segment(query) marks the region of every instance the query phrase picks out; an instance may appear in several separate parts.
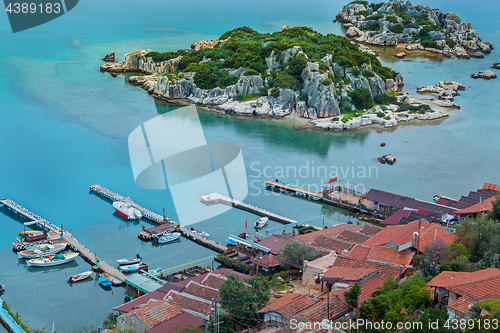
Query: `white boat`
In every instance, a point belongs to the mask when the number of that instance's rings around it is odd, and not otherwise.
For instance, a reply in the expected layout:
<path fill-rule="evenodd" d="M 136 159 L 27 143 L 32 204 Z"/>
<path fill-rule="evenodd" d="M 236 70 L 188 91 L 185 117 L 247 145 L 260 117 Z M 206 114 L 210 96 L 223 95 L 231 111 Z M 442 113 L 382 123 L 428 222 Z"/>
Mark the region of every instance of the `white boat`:
<path fill-rule="evenodd" d="M 267 226 L 268 217 L 263 217 L 259 219 L 254 223 L 254 227 L 257 228 L 263 228 L 266 224 Z"/>
<path fill-rule="evenodd" d="M 158 237 L 153 240 L 154 243 L 163 244 L 169 243 L 174 241 L 180 238 L 181 234 L 182 233 L 176 232 L 172 232 L 174 233 L 168 233 L 162 236 Z"/>
<path fill-rule="evenodd" d="M 66 247 L 68 243 L 63 243 L 59 244 L 39 244 L 32 247 L 26 250 L 18 252 L 18 259 L 28 259 L 37 258 L 43 255 L 50 255 L 58 253 L 63 251 Z"/>
<path fill-rule="evenodd" d="M 64 254 L 58 254 L 54 255 L 42 256 L 40 258 L 27 260 L 27 267 L 43 267 L 61 265 L 73 261 L 78 257 L 79 253 L 66 253 Z"/>
<path fill-rule="evenodd" d="M 142 218 L 142 215 L 140 211 L 132 206 L 132 201 L 128 198 L 124 201 L 117 201 L 113 202 L 113 206 L 118 214 L 128 220 L 134 220 Z"/>
<path fill-rule="evenodd" d="M 206 237 L 205 238 L 210 236 L 209 234 L 203 231 L 194 229 L 195 228 L 191 228 L 191 231 L 198 235 L 202 237 Z"/>
<path fill-rule="evenodd" d="M 87 271 L 75 275 L 71 275 L 69 278 L 69 281 L 72 282 L 77 282 L 81 281 L 90 277 L 93 272 L 91 271 Z"/>
<path fill-rule="evenodd" d="M 117 263 L 120 265 L 127 265 L 139 263 L 142 259 L 139 254 L 136 254 L 136 256 L 128 258 L 121 259 L 117 260 Z"/>
<path fill-rule="evenodd" d="M 141 263 L 134 264 L 123 266 L 121 266 L 118 268 L 124 272 L 135 272 L 139 270 L 142 266 L 147 266 L 147 265 L 141 262 Z"/>

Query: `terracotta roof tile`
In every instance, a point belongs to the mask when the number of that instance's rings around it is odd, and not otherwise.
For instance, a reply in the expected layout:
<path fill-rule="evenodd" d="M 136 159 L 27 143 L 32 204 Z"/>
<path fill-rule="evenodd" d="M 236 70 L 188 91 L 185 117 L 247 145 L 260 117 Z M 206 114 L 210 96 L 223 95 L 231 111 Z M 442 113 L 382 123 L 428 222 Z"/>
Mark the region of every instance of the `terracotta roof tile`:
<path fill-rule="evenodd" d="M 459 295 L 466 296 L 477 301 L 482 300 L 486 300 L 500 297 L 500 277 L 496 277 L 490 279 L 468 284 L 461 285 L 448 287 L 447 289 L 450 290 Z"/>
<path fill-rule="evenodd" d="M 154 300 L 140 308 L 126 314 L 122 315 L 124 317 L 136 315 L 139 319 L 143 321 L 147 326 L 151 328 L 182 313 L 182 309 L 173 302 L 169 300 L 154 301 Z"/>
<path fill-rule="evenodd" d="M 466 272 L 442 271 L 439 275 L 435 277 L 427 283 L 428 286 L 435 287 L 445 287 L 453 285 L 455 283 L 460 283 L 462 275 L 464 277 L 470 274 Z"/>
<path fill-rule="evenodd" d="M 201 282 L 202 285 L 208 286 L 215 289 L 220 289 L 221 286 L 223 282 L 227 280 L 225 276 L 217 274 L 209 273 Z"/>
<path fill-rule="evenodd" d="M 361 245 L 357 244 L 359 245 L 355 245 L 355 246 L 348 255 L 348 257 L 350 257 L 360 259 L 367 259 L 370 252 L 371 252 L 372 248 L 367 246 Z"/>
<path fill-rule="evenodd" d="M 328 237 L 324 235 L 320 235 L 319 237 L 314 240 L 311 244 L 325 249 L 336 251 L 336 253 L 342 253 L 343 250 L 346 250 L 350 248 L 353 244 L 352 242 L 349 242 L 341 239 Z"/>
<path fill-rule="evenodd" d="M 367 279 L 360 284 L 361 288 L 360 290 L 360 294 L 358 298 L 358 305 L 361 305 L 361 303 L 373 297 L 372 295 L 377 289 L 379 287 L 383 286 L 386 280 L 386 279 L 381 277 L 377 275 Z M 345 298 L 343 293 L 338 297 L 341 298 L 345 303 Z"/>
<path fill-rule="evenodd" d="M 493 184 L 489 183 L 484 183 L 482 189 L 485 190 L 489 190 L 500 191 L 500 185 Z"/>
<path fill-rule="evenodd" d="M 308 322 L 320 322 L 328 318 L 327 309 L 327 300 L 324 296 L 323 299 L 315 304 L 307 308 L 299 313 L 295 317 L 301 321 Z M 330 320 L 336 320 L 352 311 L 352 308 L 342 301 L 340 297 L 335 294 L 340 291 L 333 291 L 330 293 L 329 310 Z"/>
<path fill-rule="evenodd" d="M 406 244 L 412 241 L 413 235 L 414 232 L 418 232 L 419 220 L 416 220 L 405 225 L 389 226 L 363 243 L 366 246 L 372 246 L 383 245 L 393 241 L 399 246 Z M 421 223 L 421 234 L 420 249 L 422 251 L 435 240 L 439 240 L 448 245 L 449 245 L 457 240 L 457 236 L 453 233 L 437 224 L 432 224 L 423 219 Z"/>
<path fill-rule="evenodd" d="M 480 212 L 485 212 L 491 210 L 493 206 L 492 207 L 493 200 L 494 202 L 497 198 L 495 196 L 489 198 L 469 207 L 454 212 L 454 214 L 462 215 L 469 214 L 476 214 Z"/>
<path fill-rule="evenodd" d="M 372 225 L 367 223 L 363 225 L 359 232 L 367 235 L 372 236 L 376 235 L 376 234 L 384 229 L 384 228 Z"/>
<path fill-rule="evenodd" d="M 249 259 L 254 263 L 252 264 L 257 265 L 258 262 L 259 264 L 259 266 L 266 268 L 271 268 L 276 267 L 280 265 L 278 261 L 276 256 L 271 254 L 266 254 L 260 259 L 260 263 L 258 260 L 258 258 L 253 258 Z"/>
<path fill-rule="evenodd" d="M 395 249 L 378 246 L 375 246 L 369 254 L 368 259 L 396 264 L 409 265 L 413 259 L 415 252 L 407 250 L 399 251 Z"/>
<path fill-rule="evenodd" d="M 333 266 L 337 266 L 359 268 L 368 268 L 377 270 L 382 278 L 386 278 L 392 276 L 397 279 L 399 277 L 399 273 L 400 267 L 398 266 L 376 262 L 375 261 L 365 260 L 343 256 L 338 256 Z M 406 270 L 403 266 L 401 273 L 403 275 Z"/>
<path fill-rule="evenodd" d="M 162 333 L 177 332 L 181 332 L 183 328 L 199 328 L 204 327 L 206 323 L 198 318 L 187 312 L 183 312 L 183 313 L 172 318 L 146 331 L 145 333 Z"/>
<path fill-rule="evenodd" d="M 258 313 L 264 313 L 273 311 L 278 313 L 287 319 L 291 318 L 298 313 L 318 302 L 318 299 L 310 295 L 304 294 L 294 293 L 290 293 L 284 295 L 280 298 L 258 311 Z"/>
<path fill-rule="evenodd" d="M 208 300 L 216 299 L 220 299 L 219 294 L 219 290 L 199 283 L 197 282 L 191 281 L 182 291 L 182 292 Z"/>
<path fill-rule="evenodd" d="M 199 315 L 208 316 L 210 315 L 210 309 L 212 305 L 211 301 L 206 300 L 195 296 L 173 290 L 172 290 L 163 298 L 167 300 L 171 298 L 173 302 L 183 310 L 191 313 L 195 315 Z"/>
<path fill-rule="evenodd" d="M 330 227 L 326 229 L 315 231 L 305 234 L 301 235 L 297 235 L 293 238 L 302 243 L 311 243 L 315 239 L 321 235 L 324 235 L 333 238 L 337 237 L 342 231 L 346 230 L 356 231 L 360 230 L 362 226 L 355 225 L 351 224 L 341 224 Z"/>
<path fill-rule="evenodd" d="M 461 297 L 456 300 L 450 304 L 449 303 L 448 307 L 457 311 L 465 315 L 467 313 L 469 309 L 469 305 L 473 304 L 477 301 L 466 297 Z"/>
<path fill-rule="evenodd" d="M 359 232 L 356 232 L 348 230 L 344 230 L 344 231 L 340 233 L 337 237 L 351 242 L 357 244 L 361 244 L 371 238 L 369 235 L 366 235 Z"/>
<path fill-rule="evenodd" d="M 367 276 L 377 271 L 376 269 L 370 268 L 358 268 L 352 267 L 334 266 L 329 268 L 323 273 L 323 277 L 329 279 L 336 279 L 344 281 L 358 281 Z"/>
<path fill-rule="evenodd" d="M 266 247 L 269 248 L 271 253 L 275 255 L 282 249 L 284 248 L 286 244 L 296 241 L 291 235 L 272 235 L 259 242 L 258 243 L 258 244 Z"/>

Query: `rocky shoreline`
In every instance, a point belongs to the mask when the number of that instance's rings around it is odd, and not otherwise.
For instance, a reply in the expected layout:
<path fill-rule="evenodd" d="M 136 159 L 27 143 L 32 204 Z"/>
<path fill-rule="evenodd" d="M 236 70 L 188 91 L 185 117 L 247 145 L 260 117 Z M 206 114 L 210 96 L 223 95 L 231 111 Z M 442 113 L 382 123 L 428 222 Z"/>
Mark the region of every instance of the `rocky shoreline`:
<path fill-rule="evenodd" d="M 490 43 L 481 39 L 470 23 L 464 23 L 456 13 L 443 13 L 438 9 L 432 9 L 426 4 L 416 5 L 400 0 L 392 0 L 384 3 L 369 5 L 367 1 L 354 1 L 342 8 L 336 16 L 336 21 L 342 22 L 346 30 L 346 36 L 357 42 L 380 46 L 395 46 L 401 43 L 409 43 L 406 47 L 407 51 L 425 51 L 439 54 L 445 57 L 456 57 L 461 59 L 478 58 L 483 58 L 485 54 L 489 54 L 494 47 Z"/>
<path fill-rule="evenodd" d="M 182 56 L 159 62 L 146 55 L 152 53 L 151 49 L 143 49 L 126 54 L 124 62 L 107 63 L 100 66 L 100 70 L 115 75 L 121 72 L 141 72 L 147 75 L 129 77 L 129 82 L 141 87 L 155 98 L 182 105 L 194 104 L 205 109 L 225 114 L 274 118 L 282 118 L 294 115 L 304 118 L 312 128 L 323 130 L 344 131 L 374 125 L 384 128 L 395 128 L 400 122 L 427 121 L 448 117 L 447 112 L 440 110 L 434 110 L 406 93 L 401 92 L 404 82 L 402 75 L 396 73 L 393 79 L 382 79 L 369 64 L 358 68 L 342 68 L 332 60 L 332 54 L 328 54 L 319 61 L 307 61 L 301 73 L 303 85 L 300 91 L 282 88 L 267 88 L 267 94 L 262 94 L 262 90 L 269 86 L 270 76 L 249 72 L 247 68 L 228 69 L 228 74 L 237 78 L 237 82 L 224 88 L 201 89 L 194 82 L 195 72 L 183 72 L 178 70 Z M 297 56 L 306 56 L 299 45 L 276 54 L 274 50 L 266 60 L 268 72 L 276 71 L 286 66 Z M 370 100 L 382 96 L 389 98 L 390 102 L 352 111 L 351 92 L 363 89 L 370 95 Z M 192 45 L 193 50 L 213 47 L 225 41 L 201 41 Z M 334 74 L 342 77 L 335 84 L 331 79 Z M 203 58 L 201 64 L 211 60 Z M 439 106 L 458 107 L 453 104 Z M 350 112 L 346 111 L 345 105 L 349 106 Z M 390 99 L 386 93 L 392 94 Z"/>

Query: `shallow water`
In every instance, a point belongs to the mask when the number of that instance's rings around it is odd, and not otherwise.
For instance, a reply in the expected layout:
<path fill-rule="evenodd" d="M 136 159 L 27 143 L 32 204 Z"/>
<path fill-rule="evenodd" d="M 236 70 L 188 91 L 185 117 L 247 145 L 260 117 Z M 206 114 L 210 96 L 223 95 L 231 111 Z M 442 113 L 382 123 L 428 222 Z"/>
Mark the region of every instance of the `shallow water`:
<path fill-rule="evenodd" d="M 1 118 L 0 123 L 0 197 L 8 197 L 55 224 L 62 224 L 83 244 L 109 263 L 119 258 L 139 253 L 152 268 L 166 268 L 209 256 L 214 253 L 187 240 L 161 247 L 154 247 L 137 239 L 142 223 L 126 222 L 114 214 L 111 204 L 88 192 L 89 184 L 100 184 L 123 195 L 128 195 L 138 203 L 158 213 L 165 207 L 168 216 L 177 219 L 169 191 L 144 190 L 135 186 L 128 154 L 127 137 L 132 130 L 147 120 L 176 108 L 155 100 L 141 89 L 126 83 L 125 74 L 114 78 L 98 70 L 102 57 L 109 52 L 116 52 L 119 59 L 134 49 L 149 48 L 162 51 L 188 47 L 193 42 L 202 39 L 213 39 L 227 30 L 244 25 L 263 31 L 276 31 L 283 25 L 306 25 L 323 32 L 341 33 L 340 25 L 330 22 L 344 3 L 337 1 L 315 1 L 305 6 L 301 3 L 287 1 L 240 3 L 219 0 L 208 7 L 205 2 L 188 2 L 172 4 L 149 0 L 147 6 L 130 1 L 81 2 L 68 14 L 50 23 L 13 35 L 5 20 L 0 20 L 0 64 L 3 70 L 0 85 Z M 419 58 L 407 62 L 386 58 L 381 60 L 405 75 L 405 90 L 415 94 L 416 86 L 435 84 L 438 80 L 456 80 L 470 87 L 455 99 L 463 108 L 451 112 L 448 119 L 415 125 L 404 125 L 392 130 L 370 129 L 341 133 L 297 130 L 294 121 L 253 119 L 220 115 L 201 110 L 199 114 L 207 141 L 230 141 L 241 147 L 249 180 L 249 194 L 244 201 L 297 220 L 323 215 L 328 226 L 356 219 L 346 211 L 295 197 L 263 191 L 264 180 L 277 178 L 300 185 L 311 184 L 314 191 L 336 171 L 339 177 L 363 185 L 429 200 L 436 193 L 456 197 L 478 188 L 485 182 L 500 183 L 500 177 L 493 165 L 499 164 L 499 81 L 471 80 L 470 74 L 486 69 L 499 60 L 496 49 L 484 59 L 438 61 Z M 0 214 L 0 280 L 9 290 L 2 296 L 31 328 L 51 328 L 53 322 L 58 332 L 66 332 L 85 325 L 99 325 L 108 312 L 123 301 L 123 289 L 105 291 L 91 280 L 69 286 L 67 276 L 90 269 L 81 258 L 73 264 L 49 271 L 28 269 L 12 252 L 11 245 L 23 225 L 8 215 Z M 483 37 L 499 47 L 497 12 L 500 8 L 496 1 L 482 2 L 489 11 L 464 1 L 452 5 L 444 1 L 432 1 L 431 6 L 458 12 L 464 21 L 470 21 Z M 229 233 L 243 232 L 245 220 L 252 224 L 257 218 L 254 214 L 232 209 L 220 216 L 198 223 L 195 227 L 210 233 L 213 239 L 222 243 Z M 394 166 L 380 165 L 375 158 L 387 153 L 393 154 L 398 159 Z M 279 225 L 270 221 L 269 227 Z"/>

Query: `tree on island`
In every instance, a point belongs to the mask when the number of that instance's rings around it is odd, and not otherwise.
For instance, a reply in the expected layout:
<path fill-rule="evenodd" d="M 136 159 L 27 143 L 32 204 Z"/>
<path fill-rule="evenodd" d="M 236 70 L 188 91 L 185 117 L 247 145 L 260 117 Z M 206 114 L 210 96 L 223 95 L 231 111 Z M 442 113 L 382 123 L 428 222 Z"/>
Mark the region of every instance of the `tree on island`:
<path fill-rule="evenodd" d="M 256 312 L 265 306 L 269 300 L 269 285 L 266 280 L 256 277 L 252 277 L 244 282 L 234 275 L 229 275 L 227 280 L 223 282 L 219 290 L 221 308 L 217 319 L 212 314 L 209 326 L 213 328 L 215 323 L 220 322 L 220 329 L 224 331 L 228 330 L 233 331 L 243 328 L 245 329 L 257 325 L 257 317 Z"/>
<path fill-rule="evenodd" d="M 302 267 L 304 260 L 311 260 L 315 258 L 314 250 L 311 246 L 297 242 L 291 242 L 286 244 L 284 248 L 277 254 L 277 259 L 281 266 L 288 266 Z"/>
<path fill-rule="evenodd" d="M 487 217 L 489 219 L 496 220 L 497 222 L 500 221 L 500 199 L 499 201 L 500 196 L 498 193 L 495 197 L 497 198 L 492 202 L 492 210 L 488 212 Z"/>

